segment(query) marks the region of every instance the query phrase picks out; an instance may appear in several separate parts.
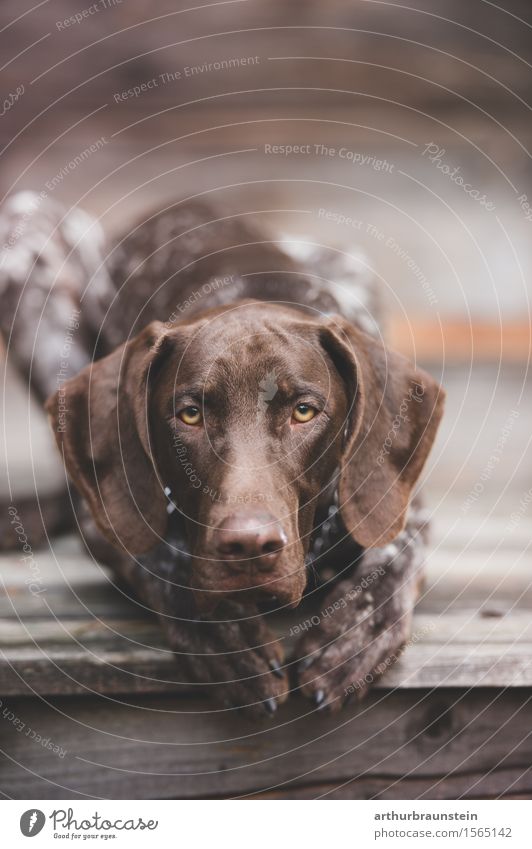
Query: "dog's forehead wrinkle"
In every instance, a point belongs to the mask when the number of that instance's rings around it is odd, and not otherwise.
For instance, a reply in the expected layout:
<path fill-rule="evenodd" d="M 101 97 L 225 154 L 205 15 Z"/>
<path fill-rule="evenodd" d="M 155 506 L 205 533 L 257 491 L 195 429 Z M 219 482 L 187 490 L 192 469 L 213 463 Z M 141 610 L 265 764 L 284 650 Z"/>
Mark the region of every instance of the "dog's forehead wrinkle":
<path fill-rule="evenodd" d="M 230 347 L 235 343 L 247 342 L 253 346 L 273 346 L 277 344 L 293 341 L 298 338 L 297 325 L 294 319 L 288 320 L 284 310 L 276 311 L 277 305 L 253 304 L 240 310 L 236 309 L 217 315 L 212 321 L 202 322 L 193 333 L 193 340 L 209 348 Z M 301 337 L 300 342 L 305 342 Z"/>
<path fill-rule="evenodd" d="M 301 326 L 301 317 L 297 318 L 280 305 L 249 303 L 238 309 L 234 309 L 217 314 L 209 321 L 205 321 L 189 327 L 189 343 L 182 359 L 182 370 L 200 380 L 212 379 L 218 385 L 226 385 L 227 391 L 239 390 L 244 377 L 248 377 L 247 385 L 256 386 L 257 382 L 275 373 L 281 380 L 316 379 L 326 380 L 327 362 L 324 358 L 318 335 L 312 324 Z M 243 364 L 249 365 L 249 373 L 243 371 Z"/>
<path fill-rule="evenodd" d="M 190 366 L 183 370 L 190 386 L 201 393 L 207 401 L 209 396 L 223 392 L 225 397 L 235 394 L 240 395 L 242 400 L 253 399 L 256 403 L 258 394 L 268 400 L 277 393 L 288 395 L 309 383 L 323 386 L 326 381 L 326 375 L 322 373 L 322 363 L 296 356 L 280 343 L 276 350 L 269 344 L 257 351 L 246 351 L 247 346 L 200 361 L 191 355 Z"/>

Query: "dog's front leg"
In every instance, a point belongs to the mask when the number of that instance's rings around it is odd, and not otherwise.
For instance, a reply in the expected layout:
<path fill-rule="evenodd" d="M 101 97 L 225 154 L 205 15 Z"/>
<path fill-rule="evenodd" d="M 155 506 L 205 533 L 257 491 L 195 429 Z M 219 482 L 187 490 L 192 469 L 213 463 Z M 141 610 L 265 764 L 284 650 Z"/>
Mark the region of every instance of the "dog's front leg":
<path fill-rule="evenodd" d="M 136 560 L 125 558 L 113 564 L 115 570 L 149 609 L 157 615 L 168 644 L 175 654 L 180 680 L 214 697 L 223 707 L 242 709 L 250 716 L 262 717 L 274 714 L 278 706 L 287 698 L 289 691 L 288 677 L 284 668 L 284 655 L 282 645 L 271 633 L 257 609 L 224 600 L 210 618 L 200 617 L 196 610 L 192 591 L 188 587 L 188 571 L 185 557 L 182 562 L 160 546 L 155 551 Z"/>
<path fill-rule="evenodd" d="M 405 529 L 391 545 L 368 550 L 362 559 L 359 567 L 350 579 L 339 582 L 327 596 L 317 616 L 317 623 L 305 631 L 297 646 L 297 676 L 301 692 L 318 706 L 337 710 L 352 696 L 360 700 L 375 680 L 382 675 L 397 658 L 410 637 L 413 608 L 419 594 L 423 574 L 424 548 L 423 534 L 417 515 L 413 512 Z"/>
<path fill-rule="evenodd" d="M 273 715 L 279 704 L 285 701 L 289 693 L 288 678 L 283 667 L 284 659 L 282 647 L 269 630 L 258 610 L 241 606 L 231 601 L 219 605 L 214 618 L 185 622 L 178 618 L 165 619 L 162 623 L 165 635 L 176 656 L 180 669 L 184 670 L 186 680 L 214 697 L 222 706 L 241 709 L 251 716 Z"/>

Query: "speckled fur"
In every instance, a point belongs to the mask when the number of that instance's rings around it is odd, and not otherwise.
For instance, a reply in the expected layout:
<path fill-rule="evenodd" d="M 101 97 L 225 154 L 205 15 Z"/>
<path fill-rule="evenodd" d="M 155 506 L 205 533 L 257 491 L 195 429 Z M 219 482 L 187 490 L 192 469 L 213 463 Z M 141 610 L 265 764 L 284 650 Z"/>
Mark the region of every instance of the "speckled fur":
<path fill-rule="evenodd" d="M 9 199 L 0 213 L 0 241 L 6 246 L 0 271 L 1 329 L 11 357 L 41 400 L 57 389 L 66 325 L 73 310 L 79 312 L 79 327 L 74 334 L 66 366 L 69 375 L 115 348 L 155 318 L 171 327 L 178 317 L 198 315 L 207 309 L 245 297 L 295 304 L 312 315 L 337 313 L 369 334 L 378 335 L 380 319 L 378 298 L 363 259 L 354 253 L 318 248 L 299 239 L 271 238 L 246 217 L 223 214 L 200 202 L 179 202 L 146 218 L 111 246 L 106 245 L 99 224 L 80 210 L 67 210 L 54 201 L 27 192 Z M 338 709 L 353 693 L 360 697 L 407 641 L 422 573 L 427 518 L 417 501 L 412 504 L 406 528 L 388 546 L 364 550 L 350 539 L 336 509 L 334 487 L 317 515 L 316 526 L 308 558 L 309 590 L 321 585 L 321 609 L 328 606 L 334 610 L 300 638 L 293 660 L 285 663 L 282 643 L 273 639 L 260 612 L 224 601 L 216 620 L 202 621 L 192 614 L 187 578 L 186 550 L 178 515 L 172 515 L 166 542 L 136 560 L 124 556 L 101 537 L 84 505 L 79 505 L 79 517 L 86 545 L 97 558 L 111 565 L 142 602 L 156 612 L 186 680 L 212 689 L 221 701 L 260 715 L 271 713 L 292 689 L 301 692 L 318 708 Z"/>

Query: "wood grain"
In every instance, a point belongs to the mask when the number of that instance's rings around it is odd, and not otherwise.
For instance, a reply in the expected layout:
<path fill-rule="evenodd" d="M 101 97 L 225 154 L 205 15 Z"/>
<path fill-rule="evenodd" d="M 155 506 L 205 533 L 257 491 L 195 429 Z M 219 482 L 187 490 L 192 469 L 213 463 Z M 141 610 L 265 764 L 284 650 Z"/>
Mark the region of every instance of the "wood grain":
<path fill-rule="evenodd" d="M 436 694 L 423 690 L 372 693 L 366 703 L 333 717 L 316 713 L 295 699 L 275 722 L 251 723 L 232 711 L 209 712 L 205 702 L 172 696 L 120 699 L 86 698 L 55 699 L 47 703 L 33 699 L 3 700 L 25 727 L 21 733 L 10 729 L 5 719 L 0 727 L 0 744 L 6 755 L 0 763 L 1 784 L 13 798 L 220 798 L 272 793 L 310 798 L 320 795 L 320 788 L 335 789 L 347 798 L 396 798 L 403 793 L 407 797 L 446 798 L 532 792 L 530 768 L 532 749 L 530 691 L 518 689 L 504 692 L 479 689 L 472 691 L 449 689 Z M 25 728 L 34 729 L 67 752 L 64 756 L 55 755 L 25 735 Z"/>

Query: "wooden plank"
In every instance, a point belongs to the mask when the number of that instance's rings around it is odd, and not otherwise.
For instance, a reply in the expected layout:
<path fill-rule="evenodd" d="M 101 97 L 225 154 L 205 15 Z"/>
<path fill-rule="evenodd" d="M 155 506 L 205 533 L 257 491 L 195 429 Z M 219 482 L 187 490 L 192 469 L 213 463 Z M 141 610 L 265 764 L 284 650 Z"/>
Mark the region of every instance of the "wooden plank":
<path fill-rule="evenodd" d="M 130 643 L 157 647 L 162 646 L 161 633 L 156 621 L 148 618 L 132 620 L 107 618 L 106 621 L 88 616 L 84 619 L 71 619 L 65 618 L 60 621 L 52 618 L 30 620 L 26 623 L 19 620 L 8 620 L 0 621 L 0 646 L 7 652 L 34 645 L 46 648 L 65 648 L 77 644 L 89 648 L 111 648 Z"/>
<path fill-rule="evenodd" d="M 366 797 L 378 791 L 383 798 L 393 798 L 412 783 L 413 793 L 423 792 L 426 798 L 455 798 L 458 790 L 467 797 L 506 792 L 531 793 L 531 690 L 496 691 L 479 689 L 472 692 L 454 690 L 438 693 L 437 698 L 425 691 L 374 692 L 365 703 L 333 716 L 309 710 L 303 700 L 293 700 L 272 722 L 253 723 L 233 711 L 209 711 L 203 701 L 171 697 L 142 697 L 125 706 L 116 700 L 65 698 L 46 703 L 37 699 L 3 700 L 10 719 L 0 719 L 0 747 L 5 753 L 0 768 L 0 789 L 12 798 L 76 798 L 85 796 L 103 798 L 177 798 L 230 797 L 269 792 L 307 794 L 312 786 L 340 787 L 349 798 Z M 57 755 L 36 741 L 32 730 L 66 753 Z M 13 729 L 16 720 L 24 726 L 19 733 Z"/>
<path fill-rule="evenodd" d="M 0 557 L 0 651 L 0 694 L 15 696 L 35 692 L 47 695 L 96 693 L 176 692 L 181 677 L 177 663 L 164 642 L 155 618 L 148 616 L 112 584 L 109 572 L 91 561 L 81 550 L 74 536 L 54 541 L 54 550 L 35 553 L 42 593 L 30 593 L 27 585 L 28 573 L 17 552 Z M 475 686 L 532 686 L 532 591 L 528 559 L 521 554 L 528 544 L 526 524 L 516 527 L 516 550 L 497 549 L 495 541 L 501 528 L 468 516 L 456 523 L 455 513 L 438 514 L 435 537 L 445 540 L 452 539 L 458 548 L 437 548 L 429 557 L 427 586 L 416 611 L 413 628 L 414 640 L 397 664 L 390 668 L 377 686 L 384 689 L 401 688 Z M 321 609 L 318 600 L 285 616 L 275 618 L 275 631 L 291 651 L 290 628 Z M 481 543 L 487 533 L 489 545 Z"/>
<path fill-rule="evenodd" d="M 0 692 L 3 696 L 22 695 L 26 696 L 83 695 L 89 696 L 94 694 L 113 695 L 117 693 L 191 692 L 191 685 L 181 685 L 178 665 L 165 647 L 159 651 L 138 649 L 133 651 L 108 647 L 100 652 L 74 647 L 66 649 L 20 649 L 15 652 L 0 652 Z"/>
<path fill-rule="evenodd" d="M 502 580 L 514 589 L 529 587 L 530 563 L 532 558 L 530 521 L 524 520 L 509 532 L 508 527 L 509 517 L 493 515 L 487 519 L 483 516 L 461 515 L 458 504 L 455 509 L 444 508 L 436 510 L 431 522 L 432 551 L 428 553 L 427 572 L 432 583 L 445 574 L 445 581 L 458 575 L 463 584 L 473 579 L 480 582 L 487 574 L 493 585 Z M 99 585 L 113 591 L 111 571 L 92 561 L 84 551 L 80 540 L 74 535 L 53 539 L 53 549 L 42 548 L 34 552 L 40 580 L 47 592 L 62 586 L 84 591 L 90 586 Z M 0 554 L 0 602 L 5 593 L 27 596 L 25 589 L 29 575 L 28 568 L 18 551 Z M 436 502 L 436 495 L 428 501 Z"/>
<path fill-rule="evenodd" d="M 530 568 L 527 560 L 523 560 L 522 568 L 511 568 L 512 561 L 508 554 L 502 553 L 500 559 L 488 560 L 485 555 L 456 558 L 456 552 L 444 551 L 432 556 L 428 572 L 428 582 L 425 588 L 420 606 L 424 611 L 443 612 L 450 605 L 456 608 L 499 609 L 503 612 L 515 609 L 532 609 L 532 585 L 529 578 Z M 41 619 L 52 615 L 67 619 L 94 617 L 123 619 L 144 618 L 142 609 L 100 576 L 95 568 L 91 566 L 94 576 L 92 581 L 67 582 L 48 584 L 45 593 L 39 596 L 34 595 L 21 583 L 15 586 L 0 588 L 0 619 L 16 618 L 27 622 L 30 618 Z M 302 617 L 305 607 L 293 613 L 294 618 Z M 507 568 L 507 573 L 501 571 L 503 565 Z"/>
<path fill-rule="evenodd" d="M 507 798 L 532 798 L 532 768 L 505 769 L 496 765 L 490 773 L 471 773 L 460 775 L 433 776 L 425 778 L 407 777 L 393 780 L 365 775 L 362 779 L 355 778 L 338 784 L 331 783 L 292 787 L 278 791 L 251 794 L 248 798 L 261 800 L 280 799 L 314 800 L 319 799 L 385 799 L 394 800 L 417 799 L 494 799 L 502 797 Z"/>
<path fill-rule="evenodd" d="M 32 619 L 25 622 L 15 619 L 0 621 L 0 647 L 6 652 L 16 652 L 20 649 L 35 646 L 63 649 L 75 646 L 85 646 L 90 650 L 100 651 L 120 647 L 130 647 L 132 651 L 139 646 L 160 650 L 164 648 L 162 633 L 155 618 L 115 619 L 110 617 L 105 619 L 84 619 Z M 477 646 L 482 643 L 491 645 L 510 646 L 516 641 L 525 648 L 532 644 L 532 617 L 529 610 L 515 610 L 505 614 L 501 611 L 486 609 L 485 613 L 476 609 L 450 609 L 435 616 L 421 605 L 416 611 L 412 630 L 418 646 L 443 646 L 449 643 Z M 270 624 L 280 639 L 289 641 L 291 628 L 304 622 L 297 611 L 282 615 L 270 616 Z"/>
<path fill-rule="evenodd" d="M 0 693 L 7 695 L 26 695 L 32 691 L 45 695 L 90 693 L 161 692 L 191 689 L 175 685 L 181 680 L 178 663 L 164 642 L 156 623 L 121 620 L 107 622 L 31 620 L 31 623 L 3 622 L 0 626 Z M 376 685 L 380 689 L 435 687 L 513 687 L 532 686 L 532 618 L 529 611 L 514 611 L 508 616 L 480 616 L 477 609 L 466 609 L 435 616 L 418 611 L 414 619 L 412 644 Z M 289 634 L 289 620 L 278 621 L 277 635 L 290 645 Z"/>

